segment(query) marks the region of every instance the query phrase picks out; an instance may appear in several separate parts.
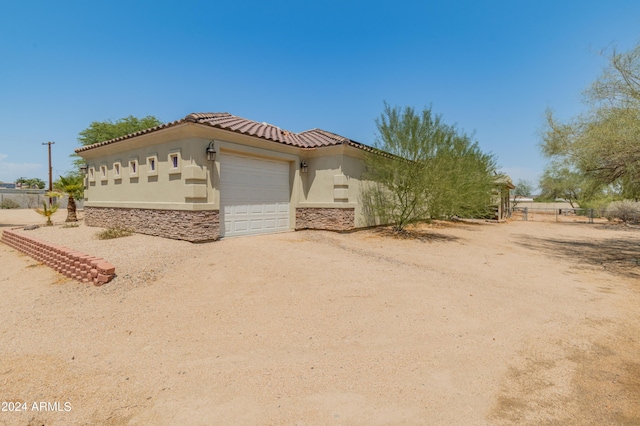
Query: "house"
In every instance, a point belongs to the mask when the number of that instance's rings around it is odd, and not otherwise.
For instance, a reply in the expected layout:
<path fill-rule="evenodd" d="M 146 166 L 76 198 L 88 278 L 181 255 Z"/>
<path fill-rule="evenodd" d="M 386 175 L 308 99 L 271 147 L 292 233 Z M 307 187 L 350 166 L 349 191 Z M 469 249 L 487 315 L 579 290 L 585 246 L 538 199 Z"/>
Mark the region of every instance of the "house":
<path fill-rule="evenodd" d="M 371 225 L 359 201 L 361 177 L 365 169 L 364 154 L 373 148 L 327 131 L 314 129 L 298 133 L 290 132 L 270 124 L 252 121 L 226 113 L 193 113 L 179 120 L 129 135 L 76 149 L 76 153 L 86 160 L 85 223 L 90 226 L 111 227 L 121 225 L 141 233 L 196 242 L 214 240 L 223 237 L 260 234 L 301 229 L 316 229 L 344 231 Z"/>

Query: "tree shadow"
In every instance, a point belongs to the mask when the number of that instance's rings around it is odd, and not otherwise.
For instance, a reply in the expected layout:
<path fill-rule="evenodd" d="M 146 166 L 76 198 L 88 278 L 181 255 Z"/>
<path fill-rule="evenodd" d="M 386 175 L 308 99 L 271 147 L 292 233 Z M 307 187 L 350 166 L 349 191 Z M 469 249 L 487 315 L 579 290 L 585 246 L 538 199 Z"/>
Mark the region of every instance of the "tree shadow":
<path fill-rule="evenodd" d="M 431 229 L 406 229 L 402 231 L 396 231 L 389 227 L 378 227 L 380 228 L 375 228 L 373 232 L 380 236 L 384 237 L 400 239 L 413 240 L 424 242 L 437 242 L 456 241 L 460 239 L 459 237 L 435 232 Z"/>
<path fill-rule="evenodd" d="M 557 238 L 539 238 L 528 235 L 521 235 L 516 237 L 520 246 L 552 256 L 567 259 L 581 265 L 587 265 L 591 267 L 597 267 L 616 275 L 634 278 L 640 278 L 640 245 L 637 241 L 629 239 L 610 238 L 598 240 L 576 240 Z"/>

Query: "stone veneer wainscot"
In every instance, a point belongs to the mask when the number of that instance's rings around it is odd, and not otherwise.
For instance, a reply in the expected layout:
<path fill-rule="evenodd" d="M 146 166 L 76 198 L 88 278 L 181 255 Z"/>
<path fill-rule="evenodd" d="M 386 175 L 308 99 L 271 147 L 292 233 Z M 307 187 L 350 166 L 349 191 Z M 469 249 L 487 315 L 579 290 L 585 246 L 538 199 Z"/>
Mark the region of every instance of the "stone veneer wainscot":
<path fill-rule="evenodd" d="M 219 239 L 219 210 L 190 211 L 182 210 L 142 209 L 132 208 L 84 207 L 86 225 L 108 228 L 113 227 L 123 227 L 138 233 L 193 242 L 213 241 Z"/>
<path fill-rule="evenodd" d="M 309 229 L 339 231 L 346 231 L 355 229 L 355 208 L 296 208 L 296 230 Z"/>

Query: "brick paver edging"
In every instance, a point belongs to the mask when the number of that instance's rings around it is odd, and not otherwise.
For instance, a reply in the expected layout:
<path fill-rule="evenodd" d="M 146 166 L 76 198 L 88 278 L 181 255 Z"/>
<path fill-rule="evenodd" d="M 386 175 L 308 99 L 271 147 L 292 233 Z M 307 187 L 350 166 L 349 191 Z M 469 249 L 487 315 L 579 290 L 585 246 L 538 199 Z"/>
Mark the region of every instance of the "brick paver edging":
<path fill-rule="evenodd" d="M 13 230 L 3 230 L 0 241 L 13 248 L 32 257 L 36 260 L 43 263 L 68 277 L 84 283 L 92 283 L 97 286 L 107 283 L 115 276 L 115 267 L 103 259 L 91 256 L 66 247 L 55 245 L 39 239 L 27 236 L 20 232 Z"/>

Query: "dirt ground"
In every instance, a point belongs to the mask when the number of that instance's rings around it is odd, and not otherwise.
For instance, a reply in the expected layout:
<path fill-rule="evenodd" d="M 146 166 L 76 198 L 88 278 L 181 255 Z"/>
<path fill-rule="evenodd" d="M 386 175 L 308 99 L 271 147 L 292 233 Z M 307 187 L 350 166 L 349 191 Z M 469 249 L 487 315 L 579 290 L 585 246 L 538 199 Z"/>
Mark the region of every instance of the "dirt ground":
<path fill-rule="evenodd" d="M 97 228 L 56 226 L 26 232 L 104 258 L 116 266 L 117 278 L 102 288 L 71 281 L 0 243 L 0 409 L 0 424 L 15 425 L 226 425 L 230 424 L 371 425 L 428 424 L 441 425 L 640 424 L 640 230 L 606 224 L 556 223 L 514 221 L 502 224 L 487 223 L 422 226 L 409 238 L 398 238 L 376 229 L 345 234 L 304 231 L 195 244 L 140 235 L 111 240 L 96 240 Z M 0 211 L 2 226 L 42 222 L 29 211 Z M 27 410 L 15 412 L 15 401 Z"/>

